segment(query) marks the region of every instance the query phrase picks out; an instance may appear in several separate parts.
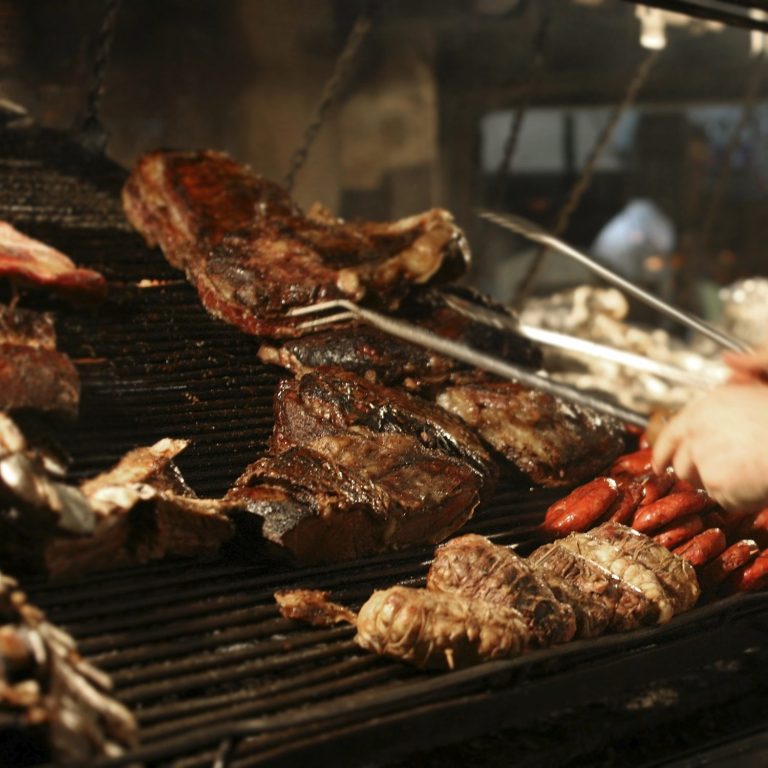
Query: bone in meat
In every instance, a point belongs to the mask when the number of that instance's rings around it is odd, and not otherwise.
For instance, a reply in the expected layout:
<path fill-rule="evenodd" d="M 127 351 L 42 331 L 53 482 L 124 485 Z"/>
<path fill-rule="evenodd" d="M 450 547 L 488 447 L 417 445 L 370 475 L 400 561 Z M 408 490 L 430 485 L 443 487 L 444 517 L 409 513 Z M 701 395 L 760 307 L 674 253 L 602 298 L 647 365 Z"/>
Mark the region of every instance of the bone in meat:
<path fill-rule="evenodd" d="M 416 285 L 460 275 L 470 258 L 464 235 L 446 211 L 436 209 L 392 223 L 347 223 L 318 210 L 305 216 L 280 186 L 268 181 L 220 152 L 156 152 L 141 157 L 124 187 L 123 200 L 127 218 L 150 244 L 159 244 L 170 263 L 186 272 L 208 312 L 253 334 L 279 337 L 300 335 L 295 323 L 285 316 L 288 309 L 324 300 L 342 298 L 357 301 L 368 298 L 387 307 L 393 307 Z"/>

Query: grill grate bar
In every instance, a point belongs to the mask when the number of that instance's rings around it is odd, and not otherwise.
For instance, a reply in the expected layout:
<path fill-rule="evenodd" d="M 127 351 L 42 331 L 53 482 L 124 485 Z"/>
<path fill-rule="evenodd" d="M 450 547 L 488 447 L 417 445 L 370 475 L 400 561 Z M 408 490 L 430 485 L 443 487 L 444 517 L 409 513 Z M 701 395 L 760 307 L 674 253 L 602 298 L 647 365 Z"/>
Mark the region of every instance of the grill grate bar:
<path fill-rule="evenodd" d="M 139 722 L 144 726 L 158 725 L 166 721 L 176 720 L 235 705 L 254 699 L 257 695 L 270 695 L 278 692 L 294 690 L 303 686 L 306 682 L 310 684 L 341 676 L 348 672 L 355 673 L 373 667 L 387 667 L 388 672 L 402 672 L 386 664 L 381 658 L 368 654 L 347 658 L 339 662 L 327 662 L 333 655 L 343 654 L 354 650 L 353 644 L 339 643 L 332 649 L 325 647 L 315 651 L 311 659 L 307 653 L 301 655 L 297 654 L 290 660 L 283 659 L 286 668 L 292 670 L 300 664 L 306 665 L 309 660 L 323 659 L 325 663 L 321 666 L 299 675 L 289 677 L 281 676 L 260 686 L 250 686 L 244 689 L 240 688 L 223 694 L 210 694 L 202 697 L 144 706 L 136 713 Z M 272 671 L 278 671 L 275 666 Z"/>

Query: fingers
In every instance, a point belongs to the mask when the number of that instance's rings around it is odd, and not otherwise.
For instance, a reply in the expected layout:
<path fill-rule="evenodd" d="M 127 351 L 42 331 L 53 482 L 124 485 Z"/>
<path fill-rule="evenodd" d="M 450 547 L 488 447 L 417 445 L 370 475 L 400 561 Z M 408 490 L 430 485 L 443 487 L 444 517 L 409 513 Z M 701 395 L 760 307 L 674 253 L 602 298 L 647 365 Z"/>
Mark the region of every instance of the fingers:
<path fill-rule="evenodd" d="M 743 381 L 746 379 L 763 378 L 768 369 L 768 348 L 764 348 L 748 354 L 739 354 L 728 352 L 723 353 L 723 360 L 733 372 L 733 380 L 738 381 Z"/>
<path fill-rule="evenodd" d="M 672 464 L 672 460 L 686 432 L 686 422 L 684 414 L 679 414 L 665 425 L 657 437 L 653 446 L 652 461 L 652 468 L 657 474 L 661 474 Z"/>

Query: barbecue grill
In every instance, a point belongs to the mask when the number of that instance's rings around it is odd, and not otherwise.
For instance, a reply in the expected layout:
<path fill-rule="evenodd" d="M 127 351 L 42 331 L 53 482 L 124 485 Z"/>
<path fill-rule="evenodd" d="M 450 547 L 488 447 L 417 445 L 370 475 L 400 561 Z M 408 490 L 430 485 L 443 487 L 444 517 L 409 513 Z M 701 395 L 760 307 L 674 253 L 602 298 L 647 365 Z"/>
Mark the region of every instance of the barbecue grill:
<path fill-rule="evenodd" d="M 363 652 L 352 642 L 352 628 L 312 629 L 280 617 L 272 596 L 276 589 L 292 586 L 330 589 L 338 600 L 357 608 L 375 587 L 422 583 L 432 550 L 424 548 L 325 567 L 293 569 L 259 559 L 175 560 L 58 584 L 32 578 L 22 582 L 31 599 L 77 639 L 83 655 L 113 676 L 117 697 L 133 710 L 140 724 L 141 746 L 119 759 L 97 761 L 92 765 L 255 766 L 384 764 L 499 729 L 513 729 L 497 745 L 528 765 L 545 756 L 553 765 L 593 759 L 617 735 L 640 739 L 661 724 L 681 730 L 679 743 L 645 744 L 636 764 L 658 764 L 665 754 L 684 754 L 738 734 L 753 740 L 764 722 L 760 708 L 768 683 L 768 595 L 741 595 L 699 607 L 661 627 L 573 643 L 453 673 L 427 673 Z M 71 457 L 74 480 L 105 470 L 127 450 L 170 435 L 192 440 L 177 462 L 190 485 L 201 495 L 220 496 L 246 465 L 263 451 L 272 425 L 272 397 L 280 372 L 257 361 L 258 341 L 206 315 L 191 287 L 126 226 L 118 196 L 126 172 L 102 156 L 92 155 L 66 135 L 28 125 L 0 132 L 0 217 L 71 255 L 78 263 L 101 271 L 110 281 L 109 299 L 99 308 L 75 310 L 42 297 L 33 300 L 56 311 L 60 347 L 75 360 L 84 384 L 79 421 L 56 427 L 55 434 Z M 466 529 L 526 550 L 552 494 L 507 481 Z M 33 433 L 51 427 L 30 422 L 24 428 Z"/>

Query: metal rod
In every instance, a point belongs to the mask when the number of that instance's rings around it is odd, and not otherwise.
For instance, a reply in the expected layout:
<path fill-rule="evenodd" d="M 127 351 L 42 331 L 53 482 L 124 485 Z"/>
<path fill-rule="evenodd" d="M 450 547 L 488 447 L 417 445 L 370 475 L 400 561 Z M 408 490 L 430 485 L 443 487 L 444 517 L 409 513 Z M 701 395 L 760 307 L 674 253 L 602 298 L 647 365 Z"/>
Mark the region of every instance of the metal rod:
<path fill-rule="evenodd" d="M 477 351 L 463 344 L 448 339 L 408 323 L 359 307 L 346 299 L 292 309 L 288 314 L 292 316 L 301 316 L 332 308 L 342 308 L 352 312 L 381 330 L 404 340 L 427 348 L 449 357 L 498 375 L 503 378 L 515 380 L 570 402 L 576 403 L 601 413 L 641 427 L 646 427 L 648 422 L 645 415 L 599 399 L 571 387 L 556 382 L 510 363 Z"/>
<path fill-rule="evenodd" d="M 768 22 L 749 15 L 745 12 L 741 13 L 726 8 L 728 4 L 735 5 L 747 9 L 747 3 L 734 0 L 721 0 L 719 8 L 709 4 L 705 4 L 695 0 L 642 0 L 642 4 L 635 0 L 623 0 L 635 5 L 641 4 L 697 18 L 720 22 L 732 27 L 739 27 L 768 33 Z M 766 8 L 765 4 L 759 1 L 748 4 L 762 10 Z"/>
<path fill-rule="evenodd" d="M 722 382 L 715 378 L 667 364 L 639 355 L 584 339 L 524 324 L 520 324 L 520 332 L 526 337 L 541 344 L 567 352 L 582 354 L 593 358 L 610 362 L 629 368 L 646 372 L 676 383 L 688 386 L 706 388 Z"/>
<path fill-rule="evenodd" d="M 663 301 L 596 262 L 590 257 L 550 234 L 540 226 L 524 218 L 510 214 L 482 211 L 479 216 L 530 240 L 540 243 L 568 256 L 605 280 L 619 287 L 627 293 L 663 314 L 704 335 L 723 347 L 736 352 L 748 352 L 751 348 L 746 344 L 714 328 L 706 322 L 679 309 Z"/>

